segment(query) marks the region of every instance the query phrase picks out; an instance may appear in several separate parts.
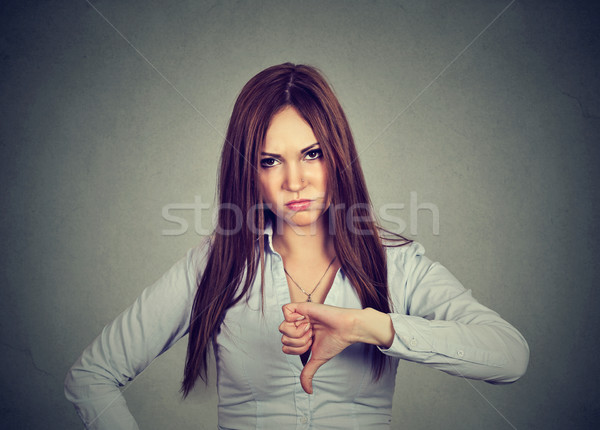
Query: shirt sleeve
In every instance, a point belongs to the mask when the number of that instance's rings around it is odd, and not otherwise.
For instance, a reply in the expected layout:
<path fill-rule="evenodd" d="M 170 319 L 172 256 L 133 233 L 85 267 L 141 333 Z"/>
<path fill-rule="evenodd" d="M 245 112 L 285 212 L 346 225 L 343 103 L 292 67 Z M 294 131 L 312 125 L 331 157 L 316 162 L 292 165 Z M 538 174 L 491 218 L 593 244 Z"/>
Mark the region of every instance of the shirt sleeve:
<path fill-rule="evenodd" d="M 395 309 L 390 315 L 395 332 L 393 343 L 388 349 L 378 348 L 385 354 L 424 364 L 453 375 L 482 380 L 493 383 L 507 383 L 516 381 L 525 373 L 529 359 L 529 347 L 520 332 L 493 311 L 479 303 L 445 267 L 428 259 L 419 243 L 414 243 L 404 249 L 397 248 L 392 253 L 392 261 L 388 261 L 390 292 Z"/>
<path fill-rule="evenodd" d="M 167 350 L 188 332 L 190 315 L 199 275 L 205 262 L 208 239 L 203 244 L 191 250 L 155 283 L 144 290 L 134 303 L 103 329 L 99 336 L 86 348 L 67 374 L 65 381 L 65 394 L 67 399 L 73 403 L 86 429 L 105 430 L 138 429 L 137 423 L 129 411 L 119 388 L 135 378 L 157 357 Z"/>

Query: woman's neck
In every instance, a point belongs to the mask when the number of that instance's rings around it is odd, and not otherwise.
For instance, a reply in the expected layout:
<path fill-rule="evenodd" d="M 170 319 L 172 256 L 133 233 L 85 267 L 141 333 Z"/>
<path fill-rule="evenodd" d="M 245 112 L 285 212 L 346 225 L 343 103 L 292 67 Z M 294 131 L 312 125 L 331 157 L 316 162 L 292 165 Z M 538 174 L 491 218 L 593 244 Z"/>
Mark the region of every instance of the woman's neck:
<path fill-rule="evenodd" d="M 304 227 L 300 227 L 283 222 L 278 220 L 279 224 L 275 226 L 273 236 L 273 246 L 278 253 L 283 257 L 289 259 L 313 259 L 316 257 L 325 257 L 329 259 L 335 257 L 334 238 L 336 236 L 330 234 L 326 220 Z"/>

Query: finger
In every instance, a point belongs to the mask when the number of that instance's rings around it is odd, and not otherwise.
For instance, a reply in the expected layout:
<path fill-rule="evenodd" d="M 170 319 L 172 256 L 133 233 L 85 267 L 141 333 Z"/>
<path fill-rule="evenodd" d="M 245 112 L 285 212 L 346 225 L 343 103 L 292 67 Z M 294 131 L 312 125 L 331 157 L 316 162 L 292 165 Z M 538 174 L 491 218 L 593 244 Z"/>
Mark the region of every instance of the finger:
<path fill-rule="evenodd" d="M 300 378 L 301 385 L 305 392 L 309 394 L 313 393 L 312 381 L 316 372 L 325 362 L 321 360 L 315 360 L 311 357 L 307 363 L 304 367 L 301 373 Z"/>
<path fill-rule="evenodd" d="M 311 324 L 307 321 L 303 321 L 295 323 L 292 323 L 285 321 L 280 324 L 279 329 L 280 333 L 290 337 L 298 338 L 302 336 L 311 328 Z"/>
<path fill-rule="evenodd" d="M 307 351 L 308 351 L 312 344 L 312 338 L 308 340 L 308 341 L 304 346 L 298 347 L 282 346 L 282 350 L 285 354 L 292 355 L 299 355 L 303 354 Z"/>
<path fill-rule="evenodd" d="M 295 337 L 291 337 L 284 334 L 281 339 L 283 345 L 293 347 L 301 347 L 305 345 L 312 337 L 313 332 L 309 329 L 309 330 L 305 331 L 302 336 Z"/>
<path fill-rule="evenodd" d="M 294 326 L 297 328 L 303 327 L 305 324 L 309 324 L 310 323 L 310 319 L 307 317 L 305 317 L 303 318 L 293 322 Z"/>
<path fill-rule="evenodd" d="M 284 316 L 285 321 L 292 322 L 296 322 L 304 320 L 306 317 L 302 314 L 297 312 L 295 306 L 295 304 L 291 303 L 290 304 L 284 305 L 282 309 Z"/>

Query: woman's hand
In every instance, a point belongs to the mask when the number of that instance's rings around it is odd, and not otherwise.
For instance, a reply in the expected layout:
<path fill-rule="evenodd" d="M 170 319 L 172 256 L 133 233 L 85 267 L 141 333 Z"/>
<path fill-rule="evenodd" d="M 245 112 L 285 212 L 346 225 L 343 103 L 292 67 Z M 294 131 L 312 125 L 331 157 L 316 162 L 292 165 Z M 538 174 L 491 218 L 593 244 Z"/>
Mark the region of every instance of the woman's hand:
<path fill-rule="evenodd" d="M 312 346 L 311 356 L 300 375 L 301 384 L 306 393 L 312 394 L 312 380 L 316 372 L 321 366 L 341 352 L 347 347 L 357 342 L 367 343 L 389 348 L 393 341 L 395 334 L 391 319 L 388 315 L 370 308 L 362 309 L 349 309 L 336 307 L 310 302 L 289 303 L 283 306 L 284 321 L 280 325 L 279 329 L 282 334 L 283 352 L 287 354 L 299 355 L 305 353 Z"/>
<path fill-rule="evenodd" d="M 314 375 L 319 368 L 346 348 L 358 340 L 355 332 L 357 319 L 361 310 L 340 308 L 316 303 L 303 302 L 299 303 L 291 303 L 283 306 L 284 320 L 279 328 L 282 335 L 283 353 L 299 355 L 307 351 L 312 346 L 311 358 L 306 364 L 300 376 L 301 384 L 306 393 L 312 394 L 312 380 Z"/>
<path fill-rule="evenodd" d="M 279 325 L 279 330 L 282 334 L 281 340 L 283 345 L 282 350 L 284 353 L 292 355 L 300 355 L 308 351 L 313 341 L 312 337 L 313 333 L 309 319 L 305 316 L 295 312 L 285 306 L 291 306 L 286 304 L 283 309 L 285 320 Z"/>

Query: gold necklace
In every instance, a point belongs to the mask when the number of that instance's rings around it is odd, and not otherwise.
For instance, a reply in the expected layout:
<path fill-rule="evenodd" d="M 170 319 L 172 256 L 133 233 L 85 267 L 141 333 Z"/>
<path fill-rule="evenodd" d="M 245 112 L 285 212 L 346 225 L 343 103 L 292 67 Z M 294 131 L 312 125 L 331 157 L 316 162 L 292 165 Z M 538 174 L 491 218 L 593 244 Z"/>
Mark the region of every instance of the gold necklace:
<path fill-rule="evenodd" d="M 313 289 L 310 293 L 307 293 L 293 278 L 287 271 L 284 266 L 284 271 L 286 274 L 292 281 L 307 297 L 307 302 L 312 302 L 311 296 L 316 290 L 332 265 L 335 260 L 338 257 L 334 256 L 326 270 Z"/>

